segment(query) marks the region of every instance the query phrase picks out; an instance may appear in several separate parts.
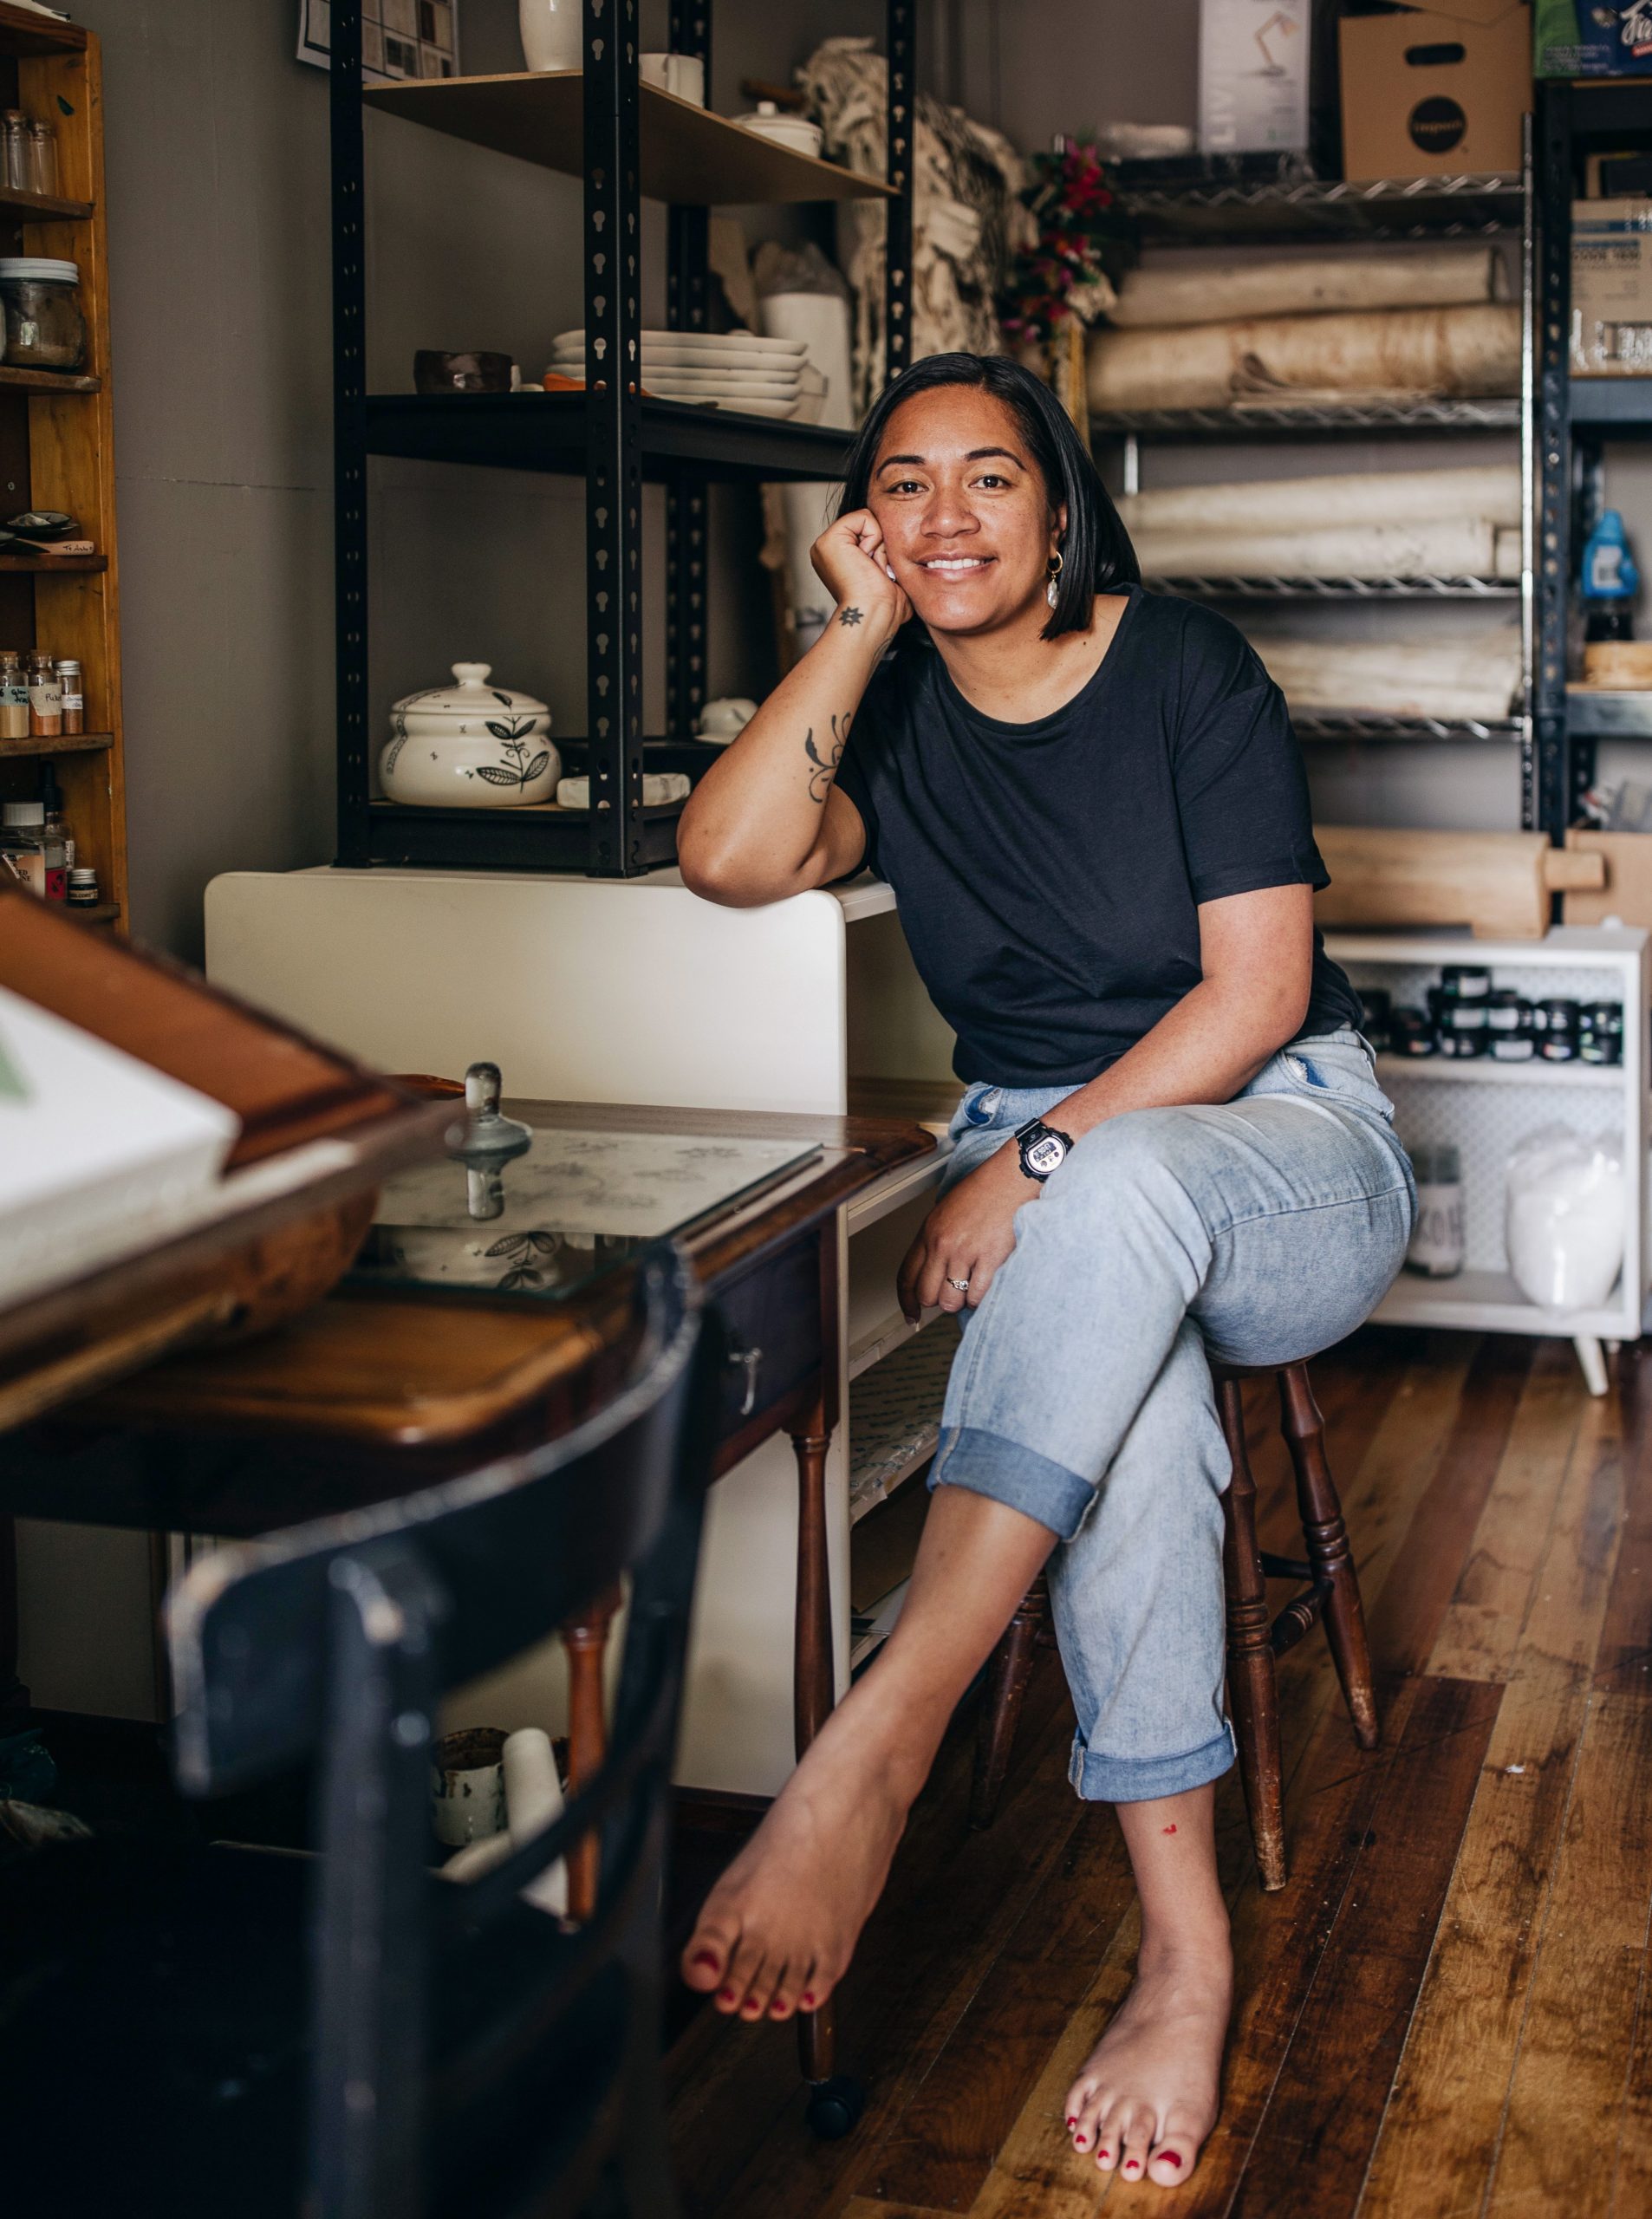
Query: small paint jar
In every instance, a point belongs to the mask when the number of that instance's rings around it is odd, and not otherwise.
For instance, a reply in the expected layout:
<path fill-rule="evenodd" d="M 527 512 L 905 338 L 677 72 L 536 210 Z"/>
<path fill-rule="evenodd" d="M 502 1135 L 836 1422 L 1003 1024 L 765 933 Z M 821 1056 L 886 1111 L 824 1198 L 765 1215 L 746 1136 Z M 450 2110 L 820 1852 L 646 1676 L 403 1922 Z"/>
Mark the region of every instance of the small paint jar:
<path fill-rule="evenodd" d="M 1519 1030 L 1493 1031 L 1489 1037 L 1490 1053 L 1493 1060 L 1505 1063 L 1527 1062 L 1536 1058 L 1538 1052 L 1538 1037 L 1529 1026 Z"/>
<path fill-rule="evenodd" d="M 96 906 L 100 898 L 95 869 L 85 867 L 75 867 L 69 870 L 67 901 L 70 906 Z"/>
<path fill-rule="evenodd" d="M 1493 992 L 1492 973 L 1488 967 L 1477 966 L 1447 966 L 1442 967 L 1441 986 L 1442 992 L 1449 999 L 1458 1000 L 1486 1000 Z"/>
<path fill-rule="evenodd" d="M 1547 998 L 1536 1002 L 1533 1006 L 1533 1025 L 1546 1038 L 1564 1036 L 1574 1038 L 1579 1028 L 1579 1006 L 1577 1001 L 1563 998 Z"/>
<path fill-rule="evenodd" d="M 1399 1056 L 1417 1058 L 1431 1057 L 1436 1053 L 1435 1031 L 1430 1018 L 1421 1009 L 1402 1005 L 1393 1010 L 1390 1021 L 1389 1039 L 1390 1052 Z"/>
<path fill-rule="evenodd" d="M 1482 1058 L 1487 1055 L 1491 1036 L 1484 1025 L 1469 1029 L 1441 1028 L 1438 1037 L 1438 1053 L 1448 1059 L 1463 1060 Z"/>
<path fill-rule="evenodd" d="M 1504 989 L 1494 992 L 1483 1004 L 1486 1026 L 1494 1034 L 1513 1033 L 1530 1029 L 1532 1022 L 1532 1006 L 1530 1002 L 1512 990 Z"/>

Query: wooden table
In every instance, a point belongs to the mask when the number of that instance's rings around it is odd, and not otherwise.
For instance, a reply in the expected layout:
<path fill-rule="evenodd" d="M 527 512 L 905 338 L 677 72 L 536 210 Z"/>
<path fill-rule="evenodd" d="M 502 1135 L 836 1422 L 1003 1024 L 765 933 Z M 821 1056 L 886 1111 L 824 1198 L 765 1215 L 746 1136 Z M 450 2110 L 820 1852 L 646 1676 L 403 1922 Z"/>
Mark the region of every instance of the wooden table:
<path fill-rule="evenodd" d="M 569 1299 L 346 1285 L 279 1332 L 244 1347 L 185 1354 L 74 1407 L 72 1417 L 9 1436 L 0 1454 L 0 1513 L 148 1530 L 247 1536 L 406 1491 L 426 1479 L 555 1439 L 607 1391 L 624 1358 L 608 1324 L 628 1305 L 628 1275 L 621 1265 Z M 538 1127 L 574 1131 L 789 1141 L 819 1151 L 762 1189 L 686 1227 L 679 1235 L 713 1303 L 730 1348 L 715 1465 L 718 1476 L 781 1431 L 793 1441 L 798 1488 L 793 1738 L 801 1756 L 835 1702 L 825 1482 L 827 1449 L 838 1419 L 839 1307 L 836 1212 L 935 1147 L 928 1130 L 894 1120 L 514 1102 L 506 1107 Z M 568 1630 L 574 1778 L 584 1777 L 601 1754 L 603 1612 Z M 805 2073 L 817 2082 L 833 2073 L 834 2031 L 829 2008 L 799 2021 Z M 595 1876 L 589 1864 L 570 1876 L 587 1897 Z"/>

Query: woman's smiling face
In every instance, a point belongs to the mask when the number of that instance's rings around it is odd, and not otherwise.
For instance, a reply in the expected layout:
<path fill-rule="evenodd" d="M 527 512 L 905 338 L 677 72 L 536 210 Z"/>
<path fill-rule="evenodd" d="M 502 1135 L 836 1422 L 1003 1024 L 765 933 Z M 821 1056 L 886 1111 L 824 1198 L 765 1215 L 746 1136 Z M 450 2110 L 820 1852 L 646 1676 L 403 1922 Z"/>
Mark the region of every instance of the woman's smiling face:
<path fill-rule="evenodd" d="M 920 393 L 896 408 L 888 421 L 868 488 L 868 504 L 881 531 L 888 563 L 919 619 L 933 631 L 966 634 L 996 629 L 1037 605 L 1041 614 L 1049 563 L 1065 524 L 1064 515 L 1052 515 L 1044 481 L 1010 407 L 979 387 L 951 385 Z"/>

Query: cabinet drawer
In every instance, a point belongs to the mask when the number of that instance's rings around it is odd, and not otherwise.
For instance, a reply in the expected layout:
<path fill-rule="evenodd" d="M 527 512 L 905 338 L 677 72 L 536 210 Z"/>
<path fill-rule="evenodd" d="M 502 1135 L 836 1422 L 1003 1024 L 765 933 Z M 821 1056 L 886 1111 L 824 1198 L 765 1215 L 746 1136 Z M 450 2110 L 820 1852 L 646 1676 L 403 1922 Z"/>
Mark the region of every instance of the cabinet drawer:
<path fill-rule="evenodd" d="M 819 1236 L 813 1233 L 718 1290 L 715 1298 L 727 1336 L 731 1355 L 721 1391 L 718 1431 L 719 1443 L 744 1431 L 818 1373 L 823 1356 Z"/>

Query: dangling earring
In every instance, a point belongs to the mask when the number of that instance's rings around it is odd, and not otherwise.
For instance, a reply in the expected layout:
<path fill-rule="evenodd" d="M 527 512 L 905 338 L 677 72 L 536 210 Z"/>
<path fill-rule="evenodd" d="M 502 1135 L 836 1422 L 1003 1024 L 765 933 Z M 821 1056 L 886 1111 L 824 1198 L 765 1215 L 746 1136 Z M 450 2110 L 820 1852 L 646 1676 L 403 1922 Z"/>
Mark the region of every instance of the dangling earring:
<path fill-rule="evenodd" d="M 1058 590 L 1057 582 L 1063 565 L 1063 557 L 1058 550 L 1050 559 L 1048 569 L 1048 580 L 1045 591 L 1048 604 L 1052 609 L 1057 606 Z"/>

